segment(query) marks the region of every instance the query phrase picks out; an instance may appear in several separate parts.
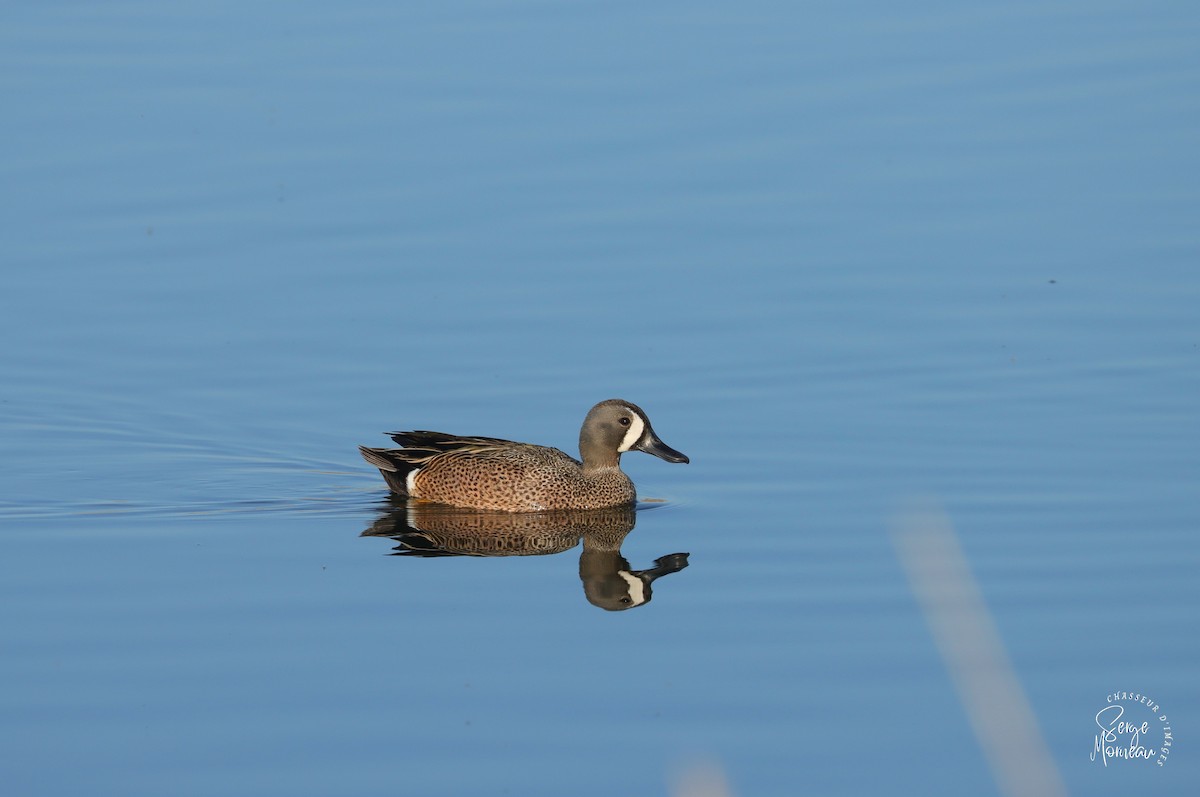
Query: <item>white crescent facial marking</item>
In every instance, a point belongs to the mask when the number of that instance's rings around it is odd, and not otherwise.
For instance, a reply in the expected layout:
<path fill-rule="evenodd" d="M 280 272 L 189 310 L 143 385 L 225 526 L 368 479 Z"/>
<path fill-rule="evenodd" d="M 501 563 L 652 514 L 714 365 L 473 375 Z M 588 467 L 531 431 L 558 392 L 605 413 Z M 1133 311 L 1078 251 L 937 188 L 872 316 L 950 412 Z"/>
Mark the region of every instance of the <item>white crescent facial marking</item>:
<path fill-rule="evenodd" d="M 645 424 L 641 418 L 636 414 L 631 417 L 631 424 L 618 448 L 618 452 L 626 452 L 640 440 L 645 428 Z"/>
<path fill-rule="evenodd" d="M 631 605 L 636 606 L 640 605 L 646 602 L 645 590 L 646 586 L 644 582 L 639 578 L 626 571 L 619 571 L 618 575 L 627 583 L 628 587 L 627 591 L 631 599 Z"/>

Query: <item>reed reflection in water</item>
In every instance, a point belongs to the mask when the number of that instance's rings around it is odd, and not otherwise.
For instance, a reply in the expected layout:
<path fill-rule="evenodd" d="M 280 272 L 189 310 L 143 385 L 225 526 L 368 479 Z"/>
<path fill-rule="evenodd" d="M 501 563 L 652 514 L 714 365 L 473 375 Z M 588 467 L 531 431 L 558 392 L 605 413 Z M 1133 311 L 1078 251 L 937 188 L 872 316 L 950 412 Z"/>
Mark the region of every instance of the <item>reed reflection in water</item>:
<path fill-rule="evenodd" d="M 583 543 L 579 561 L 579 573 L 586 599 L 593 605 L 609 611 L 621 611 L 649 604 L 653 596 L 652 583 L 659 578 L 683 570 L 688 564 L 688 553 L 678 552 L 657 557 L 652 568 L 633 570 L 620 548 L 636 523 L 637 509 L 630 505 L 593 510 L 522 513 L 482 511 L 422 502 L 394 499 L 388 509 L 361 536 L 388 537 L 397 543 L 392 554 L 408 558 L 456 556 L 497 557 L 561 554 Z"/>

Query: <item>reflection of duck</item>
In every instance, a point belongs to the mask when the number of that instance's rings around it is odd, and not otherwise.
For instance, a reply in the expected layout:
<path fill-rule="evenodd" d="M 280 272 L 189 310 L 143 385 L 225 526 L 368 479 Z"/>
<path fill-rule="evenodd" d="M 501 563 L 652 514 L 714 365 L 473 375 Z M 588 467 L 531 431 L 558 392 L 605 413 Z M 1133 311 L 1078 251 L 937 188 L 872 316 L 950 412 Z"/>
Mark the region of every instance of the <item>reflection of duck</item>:
<path fill-rule="evenodd" d="M 396 502 L 395 508 L 380 517 L 362 536 L 383 536 L 396 540 L 395 555 L 427 557 L 444 556 L 480 556 L 487 557 L 559 554 L 583 542 L 578 569 L 588 602 L 610 611 L 623 610 L 648 603 L 652 596 L 651 584 L 657 578 L 684 569 L 688 563 L 688 553 L 676 553 L 657 558 L 652 568 L 635 572 L 621 553 L 621 545 L 637 520 L 633 505 L 585 511 L 566 510 L 531 513 L 491 512 L 417 502 L 407 504 Z"/>
<path fill-rule="evenodd" d="M 363 458 L 378 468 L 391 490 L 398 495 L 464 507 L 517 512 L 571 509 L 591 509 L 635 503 L 635 485 L 619 468 L 620 454 L 637 449 L 671 462 L 688 463 L 688 457 L 664 444 L 655 433 L 646 414 L 637 405 L 613 398 L 591 408 L 582 425 L 579 444 L 582 461 L 576 460 L 558 449 L 486 437 L 463 437 L 436 432 L 416 431 L 390 433 L 401 449 L 359 447 Z"/>

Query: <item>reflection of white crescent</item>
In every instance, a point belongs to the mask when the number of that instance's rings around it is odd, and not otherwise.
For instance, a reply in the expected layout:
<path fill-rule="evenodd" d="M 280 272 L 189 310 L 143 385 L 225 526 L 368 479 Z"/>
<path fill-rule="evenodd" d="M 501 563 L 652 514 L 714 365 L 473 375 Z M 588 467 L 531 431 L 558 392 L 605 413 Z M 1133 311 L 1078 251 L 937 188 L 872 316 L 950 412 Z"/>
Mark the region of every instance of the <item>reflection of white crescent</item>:
<path fill-rule="evenodd" d="M 632 602 L 631 606 L 637 606 L 647 602 L 645 591 L 646 584 L 639 578 L 626 571 L 621 570 L 617 574 L 628 584 L 628 593 Z"/>

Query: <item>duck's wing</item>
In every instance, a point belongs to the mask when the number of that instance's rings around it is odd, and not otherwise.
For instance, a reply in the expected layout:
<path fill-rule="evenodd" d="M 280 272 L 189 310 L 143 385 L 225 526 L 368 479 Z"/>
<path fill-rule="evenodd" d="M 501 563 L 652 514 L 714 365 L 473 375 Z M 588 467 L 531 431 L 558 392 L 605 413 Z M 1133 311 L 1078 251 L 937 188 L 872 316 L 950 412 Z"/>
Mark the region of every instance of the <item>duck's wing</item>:
<path fill-rule="evenodd" d="M 512 442 L 495 438 L 477 437 L 464 437 L 438 432 L 416 430 L 388 433 L 403 448 L 382 448 L 359 446 L 360 453 L 367 462 L 378 468 L 391 489 L 401 495 L 408 495 L 409 477 L 439 457 L 488 457 L 513 446 Z"/>
<path fill-rule="evenodd" d="M 472 436 L 461 436 L 432 431 L 415 430 L 391 432 L 387 433 L 393 440 L 405 448 L 428 449 L 441 453 L 474 448 L 493 448 L 499 446 L 510 446 L 517 445 L 512 441 L 496 438 Z"/>

